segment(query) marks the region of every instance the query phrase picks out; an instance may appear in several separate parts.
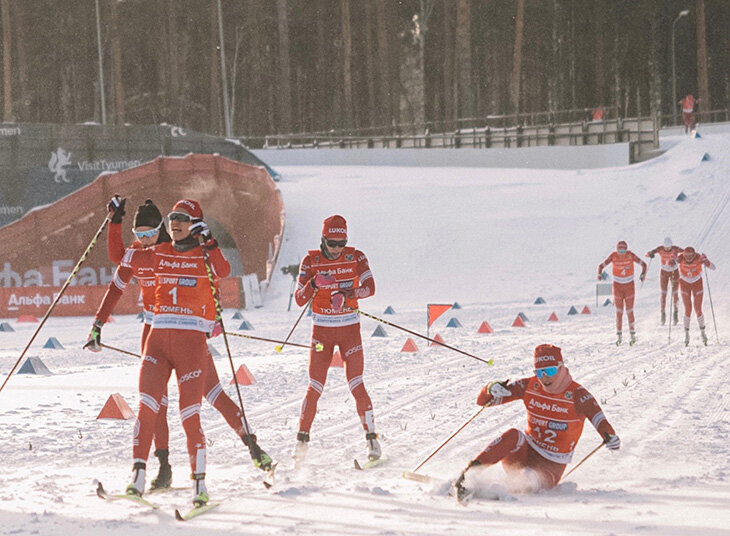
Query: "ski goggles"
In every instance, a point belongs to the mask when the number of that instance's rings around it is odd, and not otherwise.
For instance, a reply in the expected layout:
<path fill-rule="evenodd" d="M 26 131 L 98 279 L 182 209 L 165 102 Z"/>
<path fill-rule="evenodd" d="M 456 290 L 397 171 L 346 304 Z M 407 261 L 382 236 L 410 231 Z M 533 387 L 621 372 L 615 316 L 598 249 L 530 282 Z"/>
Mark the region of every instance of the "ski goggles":
<path fill-rule="evenodd" d="M 622 249 L 617 249 L 617 252 L 620 254 L 624 254 L 628 251 L 626 249 L 620 248 Z"/>
<path fill-rule="evenodd" d="M 173 221 L 188 222 L 192 221 L 191 216 L 185 213 L 181 212 L 172 212 L 167 215 L 168 221 Z"/>
<path fill-rule="evenodd" d="M 348 240 L 335 240 L 325 239 L 325 242 L 328 247 L 333 248 L 337 247 L 342 248 L 346 247 L 347 241 Z"/>
<path fill-rule="evenodd" d="M 534 371 L 537 378 L 540 379 L 544 377 L 552 377 L 556 375 L 559 371 L 560 365 L 551 366 L 535 369 Z"/>
<path fill-rule="evenodd" d="M 152 237 L 159 232 L 162 225 L 162 221 L 158 226 L 152 229 L 144 231 L 137 231 L 135 228 L 131 229 L 137 238 L 148 238 Z"/>

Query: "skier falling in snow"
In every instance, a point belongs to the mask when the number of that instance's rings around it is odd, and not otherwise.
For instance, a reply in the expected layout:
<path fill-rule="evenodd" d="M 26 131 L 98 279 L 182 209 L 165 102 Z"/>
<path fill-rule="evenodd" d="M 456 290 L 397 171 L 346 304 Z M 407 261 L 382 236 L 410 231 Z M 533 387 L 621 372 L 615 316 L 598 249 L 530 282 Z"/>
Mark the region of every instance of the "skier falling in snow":
<path fill-rule="evenodd" d="M 324 220 L 320 248 L 316 250 L 310 250 L 301 262 L 295 298 L 300 308 L 312 300 L 312 346 L 309 357 L 309 384 L 302 404 L 296 444 L 293 455 L 296 467 L 300 467 L 307 453 L 311 426 L 317 410 L 317 403 L 323 391 L 335 346 L 339 347 L 349 388 L 355 400 L 357 411 L 366 434 L 367 452 L 369 460 L 380 459 L 381 450 L 375 431 L 372 404 L 363 382 L 364 357 L 358 312 L 358 300 L 372 296 L 375 292 L 375 283 L 365 253 L 347 245 L 347 222 L 342 216 L 334 215 Z M 319 342 L 323 347 L 323 351 L 316 351 L 315 347 Z"/>
<path fill-rule="evenodd" d="M 707 345 L 708 340 L 705 331 L 705 319 L 702 311 L 703 291 L 702 269 L 704 265 L 713 270 L 716 266 L 703 254 L 698 254 L 693 247 L 687 246 L 677 260 L 679 271 L 679 287 L 685 309 L 683 322 L 685 331 L 685 345 L 689 344 L 690 338 L 689 334 L 690 320 L 694 300 L 694 308 L 700 330 L 702 342 Z"/>
<path fill-rule="evenodd" d="M 225 400 L 207 347 L 207 337 L 215 328 L 216 307 L 205 266 L 202 247 L 206 249 L 212 271 L 217 278 L 224 277 L 229 273 L 230 267 L 204 221 L 202 211 L 197 201 L 184 199 L 176 203 L 168 217 L 169 231 L 173 241 L 148 248 L 132 247 L 127 249 L 98 311 L 92 330 L 87 346 L 94 347 L 100 343 L 101 327 L 108 318 L 132 275 L 154 273 L 154 312 L 151 327 L 144 343 L 143 360 L 139 378 L 140 403 L 133 444 L 133 481 L 127 486 L 126 493 L 140 496 L 144 493 L 146 464 L 160 408 L 172 369 L 177 372 L 181 420 L 185 431 L 193 481 L 193 503 L 198 506 L 208 503 L 209 497 L 205 483 L 206 447 L 199 414 L 204 387 L 213 387 L 206 393 L 214 398 L 213 403 Z M 242 428 L 240 410 L 231 402 L 231 407 L 224 414 L 234 430 Z M 255 442 L 255 436 L 246 430 L 244 442 L 248 439 L 249 449 Z M 272 464 L 269 456 L 260 456 L 264 463 Z"/>
<path fill-rule="evenodd" d="M 661 263 L 660 270 L 660 287 L 661 291 L 660 302 L 660 320 L 662 325 L 666 323 L 666 309 L 665 309 L 669 283 L 671 281 L 673 312 L 673 316 L 672 321 L 675 326 L 678 322 L 678 304 L 679 294 L 678 289 L 679 275 L 677 264 L 677 258 L 682 250 L 678 246 L 673 245 L 670 237 L 666 237 L 662 246 L 658 246 L 645 254 L 646 257 L 652 258 L 659 253 Z"/>
<path fill-rule="evenodd" d="M 552 488 L 558 484 L 567 464 L 571 462 L 575 447 L 581 435 L 585 419 L 589 419 L 610 450 L 620 449 L 620 440 L 595 399 L 583 386 L 573 380 L 563 361 L 561 349 L 549 344 L 541 344 L 534 349 L 534 375 L 512 382 L 508 380 L 490 382 L 482 388 L 477 398 L 477 404 L 492 406 L 522 400 L 527 411 L 527 426 L 525 432 L 511 428 L 489 444 L 462 472 L 454 483 L 454 491 L 461 502 L 472 494 L 465 485 L 466 473 L 474 467 L 493 465 L 500 461 L 509 476 L 526 484 L 527 490 L 531 492 Z"/>
<path fill-rule="evenodd" d="M 622 329 L 623 311 L 626 310 L 630 333 L 630 344 L 632 345 L 636 342 L 635 323 L 633 308 L 635 295 L 634 274 L 634 263 L 640 264 L 643 269 L 639 277 L 642 283 L 646 276 L 647 266 L 645 262 L 628 249 L 626 242 L 622 240 L 617 243 L 616 250 L 609 255 L 598 267 L 598 280 L 602 280 L 602 271 L 608 264 L 612 264 L 613 282 L 612 288 L 616 312 L 617 346 L 622 343 Z"/>
<path fill-rule="evenodd" d="M 208 350 L 205 372 L 204 393 L 206 400 L 220 412 L 231 427 L 248 447 L 254 463 L 258 466 L 261 458 L 261 469 L 268 470 L 271 464 L 269 456 L 259 447 L 255 436 L 242 419 L 239 406 L 222 389 L 212 356 Z M 149 198 L 144 205 L 139 206 L 135 214 L 133 232 L 137 238 L 130 248 L 135 249 L 144 249 L 158 244 L 170 242 L 171 238 L 168 234 L 159 210 Z M 159 469 L 157 477 L 152 480 L 150 490 L 169 488 L 172 480 L 171 467 L 169 463 L 169 429 L 167 420 L 168 398 L 166 389 L 161 400 L 155 424 L 154 441 L 156 448 L 154 454 L 159 460 Z M 108 257 L 116 264 L 120 264 L 126 252 L 123 242 L 121 226 L 126 200 L 114 195 L 108 206 L 112 216 L 110 221 L 107 242 Z M 156 282 L 154 270 L 142 267 L 133 274 L 140 287 L 142 296 L 144 325 L 141 340 L 142 353 L 150 331 L 154 315 Z M 84 348 L 93 351 L 101 351 L 101 329 L 106 318 L 102 320 L 97 314 L 89 339 Z M 115 279 L 113 283 L 119 291 L 119 298 L 127 285 L 121 279 Z M 211 336 L 220 335 L 220 327 L 217 323 Z"/>

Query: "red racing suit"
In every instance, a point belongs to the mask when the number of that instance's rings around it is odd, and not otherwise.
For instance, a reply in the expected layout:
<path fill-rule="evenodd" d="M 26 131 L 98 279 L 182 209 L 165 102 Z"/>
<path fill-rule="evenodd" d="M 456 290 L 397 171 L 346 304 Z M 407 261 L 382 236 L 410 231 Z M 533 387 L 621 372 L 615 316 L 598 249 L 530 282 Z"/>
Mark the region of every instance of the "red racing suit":
<path fill-rule="evenodd" d="M 143 361 L 139 378 L 140 403 L 133 444 L 134 462 L 146 462 L 154 433 L 156 420 L 172 369 L 176 371 L 178 383 L 181 420 L 187 437 L 187 445 L 192 473 L 205 473 L 205 440 L 201 426 L 199 413 L 210 360 L 206 336 L 214 329 L 216 308 L 210 286 L 201 245 L 185 251 L 178 251 L 172 243 L 165 243 L 146 249 L 128 248 L 116 272 L 97 314 L 97 319 L 104 323 L 121 296 L 125 286 L 134 274 L 142 270 L 152 270 L 155 278 L 154 297 L 154 314 L 151 327 L 143 349 Z M 230 265 L 216 246 L 208 251 L 210 265 L 215 277 L 223 277 L 230 272 Z"/>
<path fill-rule="evenodd" d="M 253 432 L 246 428 L 246 422 L 242 421 L 240 408 L 225 392 L 222 388 L 212 355 L 207 351 L 208 362 L 205 369 L 204 394 L 206 400 L 220 412 L 231 427 L 239 436 L 244 432 L 248 434 Z M 148 267 L 141 267 L 133 270 L 133 276 L 137 281 L 140 287 L 143 306 L 144 323 L 141 339 L 141 347 L 143 351 L 153 321 L 155 302 L 155 290 L 156 282 L 154 270 Z M 167 418 L 168 400 L 167 389 L 162 397 L 155 428 L 154 439 L 156 449 L 169 450 L 169 428 Z M 116 264 L 120 264 L 126 251 L 123 244 L 121 225 L 110 223 L 107 239 L 107 249 L 110 260 Z M 126 287 L 126 282 L 118 280 L 114 283 L 122 292 Z M 144 249 L 140 242 L 136 241 L 129 247 L 135 249 Z M 225 278 L 230 271 L 220 276 Z"/>
<path fill-rule="evenodd" d="M 634 280 L 634 263 L 639 263 L 642 267 L 642 277 L 646 275 L 647 264 L 632 252 L 627 250 L 626 253 L 621 254 L 616 251 L 612 252 L 598 267 L 599 276 L 608 264 L 612 264 L 613 282 L 612 288 L 616 313 L 616 327 L 618 332 L 622 331 L 622 320 L 624 308 L 626 310 L 630 331 L 634 332 L 635 320 L 633 309 L 635 293 Z"/>
<path fill-rule="evenodd" d="M 703 294 L 702 267 L 705 266 L 715 270 L 715 265 L 703 254 L 696 253 L 691 261 L 687 261 L 684 255 L 678 256 L 679 282 L 679 287 L 685 309 L 684 316 L 684 328 L 689 329 L 690 325 L 690 321 L 693 305 L 700 329 L 705 329 L 705 321 L 702 310 Z"/>
<path fill-rule="evenodd" d="M 671 280 L 672 295 L 673 305 L 675 310 L 677 310 L 679 294 L 678 290 L 679 274 L 677 264 L 677 259 L 682 251 L 678 246 L 674 245 L 667 249 L 663 245 L 655 248 L 647 252 L 647 256 L 659 254 L 660 258 L 660 287 L 661 291 L 660 300 L 660 307 L 661 313 L 665 311 L 666 298 L 668 291 L 669 283 Z"/>
<path fill-rule="evenodd" d="M 488 390 L 489 384 L 481 390 L 477 399 L 479 405 L 498 405 L 522 399 L 527 411 L 527 426 L 524 432 L 512 428 L 488 445 L 476 459 L 483 464 L 491 465 L 501 461 L 506 471 L 515 471 L 528 468 L 536 472 L 539 477 L 541 487 L 546 489 L 556 486 L 567 465 L 572 459 L 575 447 L 581 436 L 585 419 L 589 419 L 602 438 L 616 434 L 593 395 L 574 380 L 560 393 L 548 393 L 536 377 L 532 376 L 508 383 L 507 388 L 513 393 L 508 397 L 493 397 Z"/>
<path fill-rule="evenodd" d="M 374 433 L 374 420 L 371 401 L 363 382 L 364 358 L 358 313 L 354 312 L 358 307 L 358 299 L 372 296 L 375 292 L 375 284 L 365 253 L 347 245 L 337 259 L 329 259 L 319 250 L 310 250 L 301 262 L 295 299 L 300 308 L 312 300 L 312 315 L 313 319 L 312 336 L 313 345 L 309 357 L 309 385 L 301 408 L 299 432 L 309 432 L 316 412 L 318 399 L 323 391 L 335 346 L 338 346 L 343 360 L 346 377 L 364 430 Z M 313 280 L 318 273 L 330 273 L 337 281 L 329 288 L 314 289 Z M 342 311 L 335 311 L 331 304 L 331 295 L 338 290 L 344 291 L 347 297 Z M 325 348 L 318 353 L 314 346 L 319 342 Z"/>

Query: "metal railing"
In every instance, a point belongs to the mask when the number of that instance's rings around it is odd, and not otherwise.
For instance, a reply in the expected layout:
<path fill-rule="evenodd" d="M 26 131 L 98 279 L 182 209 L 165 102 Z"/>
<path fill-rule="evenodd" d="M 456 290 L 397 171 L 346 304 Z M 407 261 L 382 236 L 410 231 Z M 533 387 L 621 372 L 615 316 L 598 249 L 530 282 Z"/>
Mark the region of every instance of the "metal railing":
<path fill-rule="evenodd" d="M 267 136 L 263 147 L 273 149 L 308 148 L 333 149 L 368 148 L 473 148 L 482 149 L 550 146 L 576 146 L 632 142 L 632 160 L 649 151 L 658 148 L 658 120 L 648 118 L 623 118 L 598 121 L 582 121 L 537 125 L 496 127 L 492 126 L 468 127 L 452 131 L 432 133 L 428 130 L 414 133 L 355 135 L 333 135 L 329 133 L 314 135 L 303 135 Z"/>

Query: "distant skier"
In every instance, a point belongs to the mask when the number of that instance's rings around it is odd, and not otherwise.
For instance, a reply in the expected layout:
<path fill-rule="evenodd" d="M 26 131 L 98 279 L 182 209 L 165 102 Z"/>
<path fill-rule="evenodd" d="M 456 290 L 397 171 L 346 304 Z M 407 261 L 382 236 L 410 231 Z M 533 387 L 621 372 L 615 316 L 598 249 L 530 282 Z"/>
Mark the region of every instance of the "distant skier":
<path fill-rule="evenodd" d="M 633 309 L 635 295 L 634 274 L 634 263 L 640 264 L 643 269 L 639 277 L 642 283 L 646 276 L 647 264 L 627 248 L 627 243 L 622 240 L 617 243 L 616 251 L 612 252 L 598 267 L 598 280 L 603 280 L 602 274 L 603 270 L 608 264 L 612 264 L 613 282 L 612 288 L 616 312 L 616 318 L 617 338 L 616 345 L 620 345 L 622 341 L 622 321 L 624 307 L 627 314 L 630 333 L 630 344 L 632 345 L 636 342 L 635 325 L 635 319 Z"/>
<path fill-rule="evenodd" d="M 687 246 L 678 258 L 679 276 L 679 287 L 682 297 L 685 311 L 684 313 L 685 345 L 689 344 L 690 338 L 689 334 L 690 320 L 694 301 L 694 308 L 700 330 L 702 342 L 707 345 L 708 340 L 705 331 L 705 319 L 702 311 L 703 291 L 702 269 L 703 265 L 713 270 L 716 266 L 703 254 L 698 254 L 692 246 Z"/>
<path fill-rule="evenodd" d="M 465 485 L 466 474 L 472 467 L 493 465 L 501 461 L 508 475 L 519 478 L 531 492 L 554 487 L 558 484 L 567 464 L 571 462 L 575 447 L 581 436 L 585 419 L 590 421 L 610 450 L 619 450 L 621 441 L 593 395 L 573 379 L 563 361 L 561 348 L 548 344 L 540 344 L 534 350 L 534 375 L 515 381 L 493 381 L 486 384 L 481 390 L 477 398 L 477 405 L 495 406 L 522 399 L 527 411 L 527 424 L 524 432 L 514 428 L 509 429 L 489 444 L 461 473 L 454 483 L 454 489 L 460 501 L 471 494 Z"/>
<path fill-rule="evenodd" d="M 672 243 L 671 237 L 666 237 L 662 246 L 659 246 L 647 252 L 645 256 L 652 258 L 659 253 L 661 263 L 660 268 L 660 287 L 661 291 L 660 302 L 660 321 L 663 326 L 666 321 L 666 315 L 665 308 L 669 282 L 671 282 L 673 309 L 673 324 L 677 326 L 678 320 L 678 302 L 679 294 L 678 290 L 679 274 L 677 264 L 677 258 L 681 253 L 682 249 Z"/>
<path fill-rule="evenodd" d="M 363 383 L 364 358 L 358 314 L 352 310 L 358 309 L 358 300 L 372 296 L 375 292 L 375 283 L 366 256 L 362 251 L 347 245 L 347 222 L 341 215 L 333 215 L 324 220 L 320 248 L 308 252 L 301 262 L 295 299 L 300 308 L 312 300 L 312 348 L 309 355 L 309 384 L 301 409 L 297 442 L 293 455 L 297 467 L 301 466 L 307 452 L 311 426 L 317 410 L 317 403 L 323 391 L 335 346 L 339 347 L 344 364 L 345 373 L 366 437 L 368 458 L 372 460 L 381 458 L 381 449 L 375 431 L 372 403 Z M 314 349 L 316 343 L 321 343 L 324 347 L 321 352 Z"/>
<path fill-rule="evenodd" d="M 696 127 L 694 110 L 697 102 L 691 93 L 689 94 L 678 102 L 682 108 L 682 116 L 685 129 L 685 134 L 694 131 Z"/>

